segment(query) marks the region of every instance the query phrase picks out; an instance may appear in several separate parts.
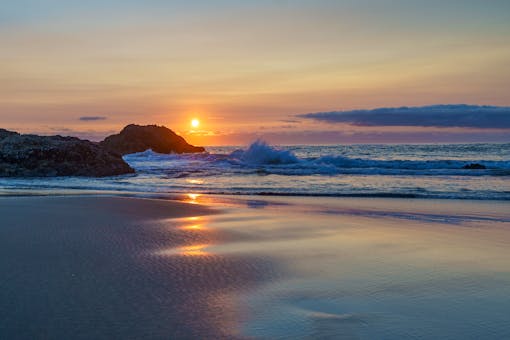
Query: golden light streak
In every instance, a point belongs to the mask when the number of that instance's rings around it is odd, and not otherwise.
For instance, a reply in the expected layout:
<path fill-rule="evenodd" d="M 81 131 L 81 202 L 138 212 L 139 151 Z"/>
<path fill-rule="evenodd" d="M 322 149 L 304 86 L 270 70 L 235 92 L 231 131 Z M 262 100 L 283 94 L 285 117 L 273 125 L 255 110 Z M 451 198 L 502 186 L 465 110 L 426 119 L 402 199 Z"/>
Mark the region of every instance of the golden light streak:
<path fill-rule="evenodd" d="M 198 204 L 197 200 L 201 195 L 202 194 L 189 193 L 187 194 L 188 200 L 186 200 L 187 203 L 196 204 Z"/>
<path fill-rule="evenodd" d="M 203 250 L 209 246 L 209 244 L 196 244 L 198 245 L 193 245 L 181 247 L 179 249 L 179 255 L 188 256 L 205 256 L 209 254 Z"/>

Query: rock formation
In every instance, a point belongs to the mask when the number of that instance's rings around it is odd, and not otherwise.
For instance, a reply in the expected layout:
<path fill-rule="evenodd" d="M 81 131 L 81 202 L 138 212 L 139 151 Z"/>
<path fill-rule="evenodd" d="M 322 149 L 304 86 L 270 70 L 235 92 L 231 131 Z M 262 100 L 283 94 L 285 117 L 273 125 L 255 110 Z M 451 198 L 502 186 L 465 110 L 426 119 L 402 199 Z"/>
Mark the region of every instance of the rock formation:
<path fill-rule="evenodd" d="M 0 129 L 0 177 L 38 177 L 61 176 L 79 176 L 102 177 L 133 173 L 133 169 L 122 159 L 122 155 L 143 151 L 150 149 L 159 153 L 182 153 L 203 152 L 205 148 L 192 146 L 168 128 L 154 125 L 144 126 L 128 125 L 118 134 L 107 137 L 103 142 L 97 143 L 72 137 L 52 136 L 23 135 L 16 132 Z"/>
<path fill-rule="evenodd" d="M 107 137 L 101 144 L 107 150 L 118 153 L 122 155 L 144 151 L 150 149 L 158 153 L 190 153 L 205 152 L 204 148 L 190 145 L 180 136 L 176 134 L 171 130 L 163 126 L 150 125 L 144 126 L 132 124 L 127 126 L 118 134 Z"/>
<path fill-rule="evenodd" d="M 6 130 L 0 129 L 0 177 L 37 177 L 60 176 L 87 176 L 96 177 L 120 175 L 135 172 L 122 158 L 121 155 L 104 149 L 99 144 L 73 137 L 51 136 L 23 135 Z"/>
<path fill-rule="evenodd" d="M 4 129 L 0 129 L 0 140 L 1 140 L 9 136 L 15 135 L 19 135 L 18 134 L 17 132 L 9 131 Z"/>

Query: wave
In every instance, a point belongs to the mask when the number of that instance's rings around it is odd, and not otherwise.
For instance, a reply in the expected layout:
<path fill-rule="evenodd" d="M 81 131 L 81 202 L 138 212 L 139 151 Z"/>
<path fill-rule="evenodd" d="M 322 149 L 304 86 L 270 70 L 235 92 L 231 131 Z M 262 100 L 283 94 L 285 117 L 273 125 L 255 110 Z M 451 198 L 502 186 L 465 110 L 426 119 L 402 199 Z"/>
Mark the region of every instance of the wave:
<path fill-rule="evenodd" d="M 239 174 L 269 174 L 295 176 L 306 175 L 411 175 L 430 176 L 510 176 L 510 161 L 501 161 L 477 159 L 465 160 L 452 159 L 422 160 L 393 160 L 356 158 L 336 155 L 325 155 L 318 157 L 299 158 L 289 150 L 278 149 L 259 140 L 250 145 L 247 149 L 239 149 L 227 154 L 212 154 L 208 153 L 194 154 L 171 155 L 157 154 L 150 150 L 140 153 L 125 156 L 125 160 L 138 171 L 147 172 L 163 173 L 172 177 L 184 177 L 196 174 L 203 176 L 213 176 L 230 173 Z M 471 164 L 482 164 L 485 169 L 465 169 L 464 167 Z"/>
<path fill-rule="evenodd" d="M 196 193 L 210 195 L 266 196 L 287 197 L 334 197 L 377 198 L 436 199 L 489 200 L 510 201 L 510 191 L 490 189 L 480 190 L 443 190 L 437 187 L 425 188 L 398 187 L 389 188 L 368 186 L 362 189 L 354 187 L 304 187 L 299 185 L 295 187 L 283 186 L 266 187 L 248 186 L 242 187 L 208 186 L 204 187 L 187 185 L 153 177 L 133 176 L 128 177 L 126 175 L 113 178 L 89 179 L 81 177 L 49 178 L 22 178 L 18 179 L 10 178 L 0 178 L 0 196 L 7 196 L 79 194 L 89 193 L 93 194 L 122 195 L 155 198 L 175 197 L 177 199 L 187 199 L 189 193 Z"/>
<path fill-rule="evenodd" d="M 287 150 L 279 150 L 269 146 L 265 141 L 257 140 L 249 146 L 247 150 L 238 149 L 230 154 L 230 157 L 252 165 L 270 165 L 293 164 L 301 161 L 291 152 Z"/>
<path fill-rule="evenodd" d="M 123 157 L 136 170 L 135 174 L 106 178 L 60 177 L 52 178 L 0 178 L 0 194 L 66 192 L 75 190 L 144 195 L 202 193 L 200 194 L 303 196 L 416 198 L 441 199 L 510 200 L 510 144 L 458 145 L 399 145 L 297 146 L 282 148 L 274 147 L 262 141 L 257 141 L 245 148 L 221 147 L 208 149 L 210 152 L 191 154 L 159 154 L 149 150 Z M 473 162 L 484 165 L 487 169 L 462 169 Z"/>

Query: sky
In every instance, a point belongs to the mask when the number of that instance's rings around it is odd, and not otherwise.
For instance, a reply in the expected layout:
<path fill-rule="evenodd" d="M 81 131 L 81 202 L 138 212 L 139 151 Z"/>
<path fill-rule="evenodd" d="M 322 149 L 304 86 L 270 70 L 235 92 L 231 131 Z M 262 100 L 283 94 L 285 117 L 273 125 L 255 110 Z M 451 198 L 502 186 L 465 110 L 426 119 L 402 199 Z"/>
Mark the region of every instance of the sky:
<path fill-rule="evenodd" d="M 477 142 L 510 142 L 510 28 L 510 0 L 429 0 L 246 1 L 94 0 L 84 1 L 19 0 L 0 3 L 0 127 L 25 133 L 73 135 L 97 141 L 131 123 L 165 125 L 197 145 L 242 145 L 259 138 L 278 144 Z M 190 125 L 193 118 L 200 120 L 198 128 Z M 456 104 L 480 105 L 473 108 Z M 438 105 L 450 104 L 449 109 Z"/>

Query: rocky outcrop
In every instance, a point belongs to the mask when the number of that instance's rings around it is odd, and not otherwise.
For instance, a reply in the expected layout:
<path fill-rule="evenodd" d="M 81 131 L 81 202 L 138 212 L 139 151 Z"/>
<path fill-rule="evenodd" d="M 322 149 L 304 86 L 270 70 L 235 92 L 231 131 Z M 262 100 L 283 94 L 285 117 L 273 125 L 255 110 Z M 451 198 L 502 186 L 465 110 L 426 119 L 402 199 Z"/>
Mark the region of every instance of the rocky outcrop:
<path fill-rule="evenodd" d="M 482 164 L 476 163 L 472 163 L 463 166 L 463 169 L 486 169 L 486 166 Z"/>
<path fill-rule="evenodd" d="M 98 144 L 73 137 L 51 136 L 23 135 L 6 130 L 0 129 L 0 176 L 32 177 L 65 176 L 84 176 L 99 177 L 125 174 L 135 172 L 122 158 L 120 154 L 105 149 Z"/>
<path fill-rule="evenodd" d="M 1 140 L 9 136 L 15 135 L 19 135 L 18 134 L 17 132 L 9 131 L 4 129 L 0 129 L 0 140 Z"/>
<path fill-rule="evenodd" d="M 202 147 L 197 147 L 189 144 L 180 136 L 176 134 L 171 130 L 163 126 L 150 125 L 146 126 L 132 124 L 127 126 L 118 134 L 107 137 L 101 144 L 107 150 L 118 153 L 122 155 L 144 151 L 150 149 L 158 153 L 192 153 L 203 152 L 206 150 Z"/>
<path fill-rule="evenodd" d="M 37 177 L 60 176 L 79 176 L 102 177 L 133 173 L 133 169 L 122 159 L 122 155 L 139 152 L 149 149 L 159 153 L 186 153 L 203 152 L 204 148 L 190 145 L 182 138 L 166 127 L 152 125 L 148 126 L 128 125 L 118 134 L 107 137 L 103 142 L 97 143 L 72 137 L 25 135 L 6 130 L 0 128 L 0 177 Z"/>

